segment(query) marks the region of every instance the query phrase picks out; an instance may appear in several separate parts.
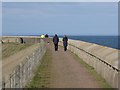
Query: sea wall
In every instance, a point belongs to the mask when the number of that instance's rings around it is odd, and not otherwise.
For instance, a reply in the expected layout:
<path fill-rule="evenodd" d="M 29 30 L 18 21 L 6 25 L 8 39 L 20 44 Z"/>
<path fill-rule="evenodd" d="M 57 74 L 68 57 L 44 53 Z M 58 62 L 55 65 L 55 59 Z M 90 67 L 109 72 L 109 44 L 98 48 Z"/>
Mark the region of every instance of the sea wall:
<path fill-rule="evenodd" d="M 2 82 L 3 81 L 2 85 L 3 83 L 2 87 L 5 88 L 23 88 L 25 87 L 27 83 L 29 83 L 32 78 L 33 78 L 35 70 L 37 69 L 38 65 L 40 65 L 42 61 L 42 58 L 46 51 L 46 48 L 44 44 L 42 42 L 39 47 L 33 52 L 31 52 L 31 54 L 27 56 L 25 56 L 27 57 L 23 59 L 25 60 L 23 61 L 18 65 L 17 65 L 10 75 L 9 74 L 8 78 L 4 77 L 6 78 L 3 78 Z"/>
<path fill-rule="evenodd" d="M 32 52 L 30 51 L 29 55 L 26 55 L 26 57 L 23 53 L 23 57 L 25 57 L 21 59 L 24 59 L 10 72 L 13 72 L 2 77 L 2 86 L 0 81 L 0 87 L 5 88 L 24 88 L 26 84 L 30 82 L 30 81 L 34 75 L 35 70 L 36 70 L 38 65 L 41 64 L 43 55 L 45 54 L 46 50 L 45 44 L 43 40 L 39 38 L 35 37 L 23 37 L 22 36 L 23 40 L 26 40 L 26 43 L 38 43 L 40 44 L 35 44 L 39 46 L 33 51 Z M 19 39 L 20 38 L 22 37 L 3 37 L 2 38 L 3 43 L 8 43 L 8 41 L 11 42 L 15 42 L 19 43 L 20 42 Z"/>
<path fill-rule="evenodd" d="M 100 74 L 108 83 L 110 85 L 114 88 L 116 88 L 120 87 L 118 81 L 119 73 L 118 75 L 120 68 L 119 70 L 118 63 L 119 60 L 118 55 L 119 57 L 118 52 L 119 50 L 103 46 L 91 43 L 75 40 L 69 40 L 68 49 L 77 55 L 81 58 L 82 58 L 82 60 L 94 68 L 98 74 Z M 63 45 L 61 40 L 60 46 L 61 45 Z"/>
<path fill-rule="evenodd" d="M 1 42 L 2 43 L 3 42 L 4 43 L 8 42 L 7 43 L 11 42 L 15 42 L 20 43 L 23 41 L 23 43 L 40 43 L 41 41 L 40 37 L 38 36 L 4 36 L 0 39 L 2 39 Z"/>
<path fill-rule="evenodd" d="M 119 88 L 120 90 L 120 82 L 119 84 L 120 77 L 120 73 L 119 75 L 120 68 L 118 67 L 119 61 L 119 50 L 103 46 L 91 43 L 75 40 L 70 40 L 69 38 L 68 45 L 68 49 L 80 57 L 85 62 L 89 65 L 93 67 L 96 71 L 99 74 L 107 81 L 109 85 L 110 85 L 114 88 Z M 27 43 L 38 43 L 42 41 L 40 40 L 43 40 L 38 37 L 23 37 L 25 36 L 22 37 L 26 44 Z M 3 42 L 20 42 L 20 37 L 2 37 Z M 63 45 L 62 40 L 62 39 L 59 40 L 62 41 L 58 44 Z"/>

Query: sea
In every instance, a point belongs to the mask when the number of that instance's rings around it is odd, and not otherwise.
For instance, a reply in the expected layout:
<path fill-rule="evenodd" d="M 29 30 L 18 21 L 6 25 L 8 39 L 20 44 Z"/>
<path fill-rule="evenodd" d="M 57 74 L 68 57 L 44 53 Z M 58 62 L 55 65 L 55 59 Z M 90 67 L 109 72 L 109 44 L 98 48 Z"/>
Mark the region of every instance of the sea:
<path fill-rule="evenodd" d="M 88 36 L 74 35 L 68 35 L 68 39 L 78 40 L 87 42 L 92 43 L 94 43 L 99 45 L 106 46 L 111 48 L 118 49 L 120 50 L 120 36 Z M 39 35 L 23 35 L 26 36 L 41 36 Z M 61 38 L 63 38 L 64 35 L 57 35 Z M 53 37 L 53 35 L 50 35 L 50 37 Z M 17 36 L 22 36 L 20 35 L 14 35 Z"/>
<path fill-rule="evenodd" d="M 119 39 L 120 41 L 120 35 L 119 37 L 117 36 L 68 36 L 69 39 L 78 40 L 84 41 L 87 42 L 94 43 L 99 45 L 106 46 L 112 48 L 119 49 L 120 51 L 120 44 Z M 62 37 L 64 36 L 59 36 Z"/>

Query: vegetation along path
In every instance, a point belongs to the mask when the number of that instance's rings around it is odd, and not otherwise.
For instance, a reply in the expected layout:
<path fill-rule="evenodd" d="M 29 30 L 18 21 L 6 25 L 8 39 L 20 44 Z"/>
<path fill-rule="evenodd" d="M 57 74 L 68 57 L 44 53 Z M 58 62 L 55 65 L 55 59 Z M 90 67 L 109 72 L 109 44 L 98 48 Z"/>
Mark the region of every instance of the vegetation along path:
<path fill-rule="evenodd" d="M 41 88 L 39 87 L 56 88 L 102 88 L 109 87 L 105 81 L 99 76 L 97 74 L 92 67 L 91 67 L 86 64 L 79 58 L 75 55 L 69 51 L 67 51 L 65 52 L 62 47 L 61 48 L 60 46 L 58 51 L 54 51 L 54 47 L 53 44 L 48 44 L 47 47 L 47 51 L 43 58 L 43 61 L 41 65 L 39 66 L 35 76 L 33 80 L 26 86 L 29 87 L 34 87 Z"/>

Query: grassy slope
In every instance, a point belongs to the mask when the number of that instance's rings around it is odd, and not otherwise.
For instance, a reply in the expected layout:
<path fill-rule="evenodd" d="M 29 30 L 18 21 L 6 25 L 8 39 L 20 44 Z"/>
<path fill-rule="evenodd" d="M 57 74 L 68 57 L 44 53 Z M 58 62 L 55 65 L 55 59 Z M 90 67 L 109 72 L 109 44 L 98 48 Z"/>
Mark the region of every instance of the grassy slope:
<path fill-rule="evenodd" d="M 25 44 L 11 43 L 6 43 L 2 44 L 2 59 L 4 59 L 10 56 L 11 55 L 12 55 L 21 50 L 27 48 L 27 47 L 33 45 L 31 44 Z"/>
<path fill-rule="evenodd" d="M 25 87 L 29 88 L 48 88 L 50 84 L 50 67 L 51 63 L 50 65 L 52 58 L 50 54 L 50 50 L 47 49 L 47 50 L 44 56 L 43 56 L 41 64 L 39 65 L 35 73 L 35 75 L 31 82 Z"/>

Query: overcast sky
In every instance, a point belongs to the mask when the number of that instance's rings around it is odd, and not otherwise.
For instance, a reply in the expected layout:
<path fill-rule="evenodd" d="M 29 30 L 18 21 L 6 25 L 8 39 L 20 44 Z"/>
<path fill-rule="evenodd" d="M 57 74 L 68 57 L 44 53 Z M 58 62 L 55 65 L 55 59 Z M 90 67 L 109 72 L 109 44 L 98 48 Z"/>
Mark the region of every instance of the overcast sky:
<path fill-rule="evenodd" d="M 50 34 L 52 35 L 56 33 L 60 35 L 66 34 L 69 35 L 117 35 L 118 33 L 118 6 L 117 2 L 72 2 L 30 2 L 17 3 L 9 2 L 6 2 L 2 3 L 2 11 L 3 9 L 2 16 L 3 14 L 2 23 L 3 24 L 2 31 L 3 35 L 32 35 L 46 34 Z"/>
<path fill-rule="evenodd" d="M 120 0 L 0 0 L 3 2 L 116 2 L 120 1 Z"/>

